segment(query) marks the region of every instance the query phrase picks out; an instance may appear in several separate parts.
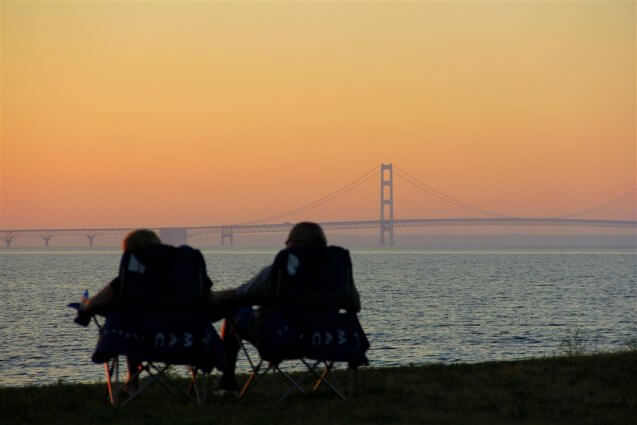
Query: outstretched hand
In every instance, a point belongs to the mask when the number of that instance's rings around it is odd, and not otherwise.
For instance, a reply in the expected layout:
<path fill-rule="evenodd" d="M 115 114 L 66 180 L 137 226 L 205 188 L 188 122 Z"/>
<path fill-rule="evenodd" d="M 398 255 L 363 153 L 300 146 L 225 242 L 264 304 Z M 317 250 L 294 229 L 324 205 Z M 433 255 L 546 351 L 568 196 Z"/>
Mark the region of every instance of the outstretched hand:
<path fill-rule="evenodd" d="M 74 322 L 86 328 L 89 324 L 92 316 L 92 314 L 86 312 L 83 308 L 82 304 L 78 303 L 70 303 L 66 306 L 77 310 L 77 314 L 74 320 Z"/>

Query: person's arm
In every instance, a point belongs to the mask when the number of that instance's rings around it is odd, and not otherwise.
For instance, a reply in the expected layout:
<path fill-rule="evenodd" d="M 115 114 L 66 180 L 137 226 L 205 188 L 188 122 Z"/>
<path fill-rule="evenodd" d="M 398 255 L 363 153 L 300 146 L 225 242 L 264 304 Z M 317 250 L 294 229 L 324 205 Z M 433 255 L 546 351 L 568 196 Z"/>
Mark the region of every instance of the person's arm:
<path fill-rule="evenodd" d="M 274 286 L 271 277 L 271 265 L 263 268 L 260 272 L 247 282 L 237 288 L 234 295 L 238 301 L 243 305 L 261 305 L 269 303 L 270 301 L 274 299 Z"/>
<path fill-rule="evenodd" d="M 226 290 L 211 292 L 209 299 L 209 301 L 213 303 L 217 303 L 221 304 L 234 301 L 236 300 L 236 289 L 229 289 L 231 290 Z"/>
<path fill-rule="evenodd" d="M 215 322 L 227 316 L 229 311 L 231 311 L 230 306 L 228 302 L 228 298 L 224 297 L 219 297 L 218 294 L 223 291 L 213 292 L 210 288 L 205 296 L 206 298 L 209 317 L 211 321 Z"/>
<path fill-rule="evenodd" d="M 115 302 L 116 298 L 115 292 L 113 288 L 112 284 L 108 284 L 103 288 L 95 295 L 91 297 L 85 302 L 81 308 L 85 313 L 92 314 L 102 314 L 111 308 Z"/>
<path fill-rule="evenodd" d="M 228 316 L 237 309 L 241 307 L 250 306 L 261 303 L 263 299 L 267 299 L 262 295 L 267 292 L 267 282 L 269 279 L 269 267 L 267 267 L 247 282 L 235 289 L 231 289 L 211 292 L 208 296 L 208 300 L 210 305 L 214 306 L 215 313 L 213 316 L 213 321 Z"/>
<path fill-rule="evenodd" d="M 209 305 L 213 306 L 219 313 L 222 318 L 226 316 L 237 308 L 241 306 L 236 296 L 234 288 L 229 290 L 215 291 L 213 292 L 211 291 L 208 297 Z"/>

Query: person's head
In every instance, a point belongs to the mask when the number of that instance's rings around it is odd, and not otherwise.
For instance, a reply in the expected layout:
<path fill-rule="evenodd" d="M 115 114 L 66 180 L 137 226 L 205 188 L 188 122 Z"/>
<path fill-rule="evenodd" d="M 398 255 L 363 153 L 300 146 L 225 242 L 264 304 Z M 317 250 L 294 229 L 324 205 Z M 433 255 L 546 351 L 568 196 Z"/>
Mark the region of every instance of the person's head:
<path fill-rule="evenodd" d="M 286 247 L 306 247 L 319 248 L 327 246 L 327 240 L 322 229 L 318 224 L 311 222 L 300 222 L 293 226 L 286 241 Z"/>
<path fill-rule="evenodd" d="M 144 248 L 151 245 L 156 245 L 161 244 L 161 241 L 157 235 L 153 231 L 146 229 L 138 229 L 131 232 L 127 235 L 123 241 L 123 250 L 130 250 Z"/>

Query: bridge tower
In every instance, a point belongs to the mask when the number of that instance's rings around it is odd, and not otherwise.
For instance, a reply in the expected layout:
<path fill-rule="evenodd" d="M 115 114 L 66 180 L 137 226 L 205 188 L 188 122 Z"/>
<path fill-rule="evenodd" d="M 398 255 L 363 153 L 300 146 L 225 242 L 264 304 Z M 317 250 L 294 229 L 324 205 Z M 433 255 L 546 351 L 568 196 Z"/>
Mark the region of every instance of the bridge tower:
<path fill-rule="evenodd" d="M 51 236 L 47 235 L 45 236 L 43 236 L 44 244 L 45 244 L 45 248 L 47 248 L 49 247 L 49 243 L 51 238 Z"/>
<path fill-rule="evenodd" d="M 224 246 L 225 239 L 228 238 L 230 242 L 230 246 L 233 246 L 233 229 L 231 226 L 227 227 L 222 225 L 221 230 L 221 246 Z"/>
<path fill-rule="evenodd" d="M 393 189 L 393 173 L 392 164 L 381 164 L 380 167 L 380 244 L 385 246 L 385 233 L 389 233 L 389 245 L 394 245 L 394 213 L 393 208 L 394 204 Z"/>
<path fill-rule="evenodd" d="M 89 248 L 92 248 L 94 244 L 94 240 L 96 236 L 94 235 L 86 235 L 87 239 L 88 237 Z"/>

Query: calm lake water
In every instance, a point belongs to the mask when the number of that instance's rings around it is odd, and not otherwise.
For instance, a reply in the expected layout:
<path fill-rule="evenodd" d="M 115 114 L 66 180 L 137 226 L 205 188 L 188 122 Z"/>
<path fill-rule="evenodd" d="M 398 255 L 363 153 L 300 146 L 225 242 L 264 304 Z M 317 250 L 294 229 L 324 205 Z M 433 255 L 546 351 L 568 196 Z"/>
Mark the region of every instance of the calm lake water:
<path fill-rule="evenodd" d="M 361 293 L 363 308 L 360 317 L 372 345 L 368 355 L 372 366 L 489 361 L 544 356 L 562 352 L 563 342 L 576 333 L 584 338 L 591 350 L 617 350 L 637 335 L 637 255 L 635 251 L 573 250 L 424 251 L 392 249 L 392 250 L 352 250 L 355 282 Z M 85 288 L 93 294 L 117 274 L 120 251 L 19 250 L 2 249 L 0 255 L 0 385 L 48 384 L 58 381 L 103 381 L 103 368 L 89 361 L 97 336 L 96 327 L 82 328 L 72 322 L 74 315 L 65 305 L 78 300 Z M 274 258 L 275 250 L 203 250 L 216 289 L 230 288 L 245 281 Z"/>

